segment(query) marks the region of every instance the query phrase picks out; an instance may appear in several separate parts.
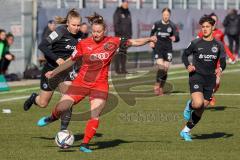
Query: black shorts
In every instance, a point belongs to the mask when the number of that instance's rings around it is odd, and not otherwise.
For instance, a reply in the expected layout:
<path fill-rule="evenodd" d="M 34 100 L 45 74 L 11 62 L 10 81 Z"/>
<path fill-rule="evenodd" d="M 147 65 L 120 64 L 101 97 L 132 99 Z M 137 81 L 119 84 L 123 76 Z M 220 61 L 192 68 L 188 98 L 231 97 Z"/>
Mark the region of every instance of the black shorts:
<path fill-rule="evenodd" d="M 49 79 L 44 75 L 49 71 L 51 71 L 55 69 L 56 68 L 49 65 L 50 64 L 45 64 L 42 70 L 40 82 L 40 86 L 41 90 L 48 91 L 54 91 L 58 86 L 61 82 L 68 81 L 72 81 L 76 76 L 75 77 L 76 72 L 73 68 L 69 68 L 68 70 L 62 72 L 54 77 L 54 78 Z"/>
<path fill-rule="evenodd" d="M 172 62 L 172 49 L 168 49 L 155 46 L 157 47 L 155 48 L 154 49 L 155 59 L 163 59 L 165 61 Z"/>
<path fill-rule="evenodd" d="M 205 76 L 207 75 L 202 75 L 198 73 L 194 72 L 189 74 L 189 80 L 190 92 L 191 94 L 195 92 L 199 92 L 203 93 L 204 99 L 210 101 L 216 84 L 216 77 L 215 75 Z"/>

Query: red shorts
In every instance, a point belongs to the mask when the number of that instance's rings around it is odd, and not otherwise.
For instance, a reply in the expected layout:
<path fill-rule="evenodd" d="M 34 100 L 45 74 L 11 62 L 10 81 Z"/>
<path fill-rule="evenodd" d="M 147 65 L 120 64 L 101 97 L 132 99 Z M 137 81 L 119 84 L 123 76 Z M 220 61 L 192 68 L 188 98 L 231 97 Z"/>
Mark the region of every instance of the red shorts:
<path fill-rule="evenodd" d="M 87 96 L 89 96 L 90 101 L 97 98 L 106 100 L 108 96 L 108 92 L 109 88 L 108 83 L 96 83 L 95 85 L 91 86 L 85 85 L 85 84 L 74 81 L 73 81 L 72 85 L 69 87 L 67 92 L 65 93 L 72 98 L 73 98 L 75 104 L 79 102 Z"/>

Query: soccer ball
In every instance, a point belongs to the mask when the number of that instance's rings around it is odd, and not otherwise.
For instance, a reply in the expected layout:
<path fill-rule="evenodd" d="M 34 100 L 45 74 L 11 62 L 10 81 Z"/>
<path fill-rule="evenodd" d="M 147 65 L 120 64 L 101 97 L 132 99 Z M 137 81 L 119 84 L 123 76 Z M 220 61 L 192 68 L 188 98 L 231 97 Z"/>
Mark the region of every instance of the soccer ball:
<path fill-rule="evenodd" d="M 71 131 L 66 130 L 62 130 L 58 132 L 55 138 L 55 141 L 57 145 L 58 146 L 63 149 L 69 148 L 73 143 L 74 141 L 74 136 Z"/>

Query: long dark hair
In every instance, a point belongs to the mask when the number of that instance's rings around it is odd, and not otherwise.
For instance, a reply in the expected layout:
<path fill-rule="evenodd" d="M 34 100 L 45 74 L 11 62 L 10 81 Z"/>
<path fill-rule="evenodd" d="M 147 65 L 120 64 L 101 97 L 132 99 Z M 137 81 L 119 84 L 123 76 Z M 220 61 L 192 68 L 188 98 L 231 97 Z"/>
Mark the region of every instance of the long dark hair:
<path fill-rule="evenodd" d="M 95 12 L 93 13 L 95 14 L 85 17 L 87 18 L 90 25 L 92 26 L 94 24 L 98 24 L 103 26 L 105 30 L 106 26 L 105 22 L 103 18 L 103 17 Z"/>
<path fill-rule="evenodd" d="M 81 17 L 78 11 L 76 11 L 78 10 L 74 8 L 72 9 L 68 12 L 66 17 L 64 18 L 65 17 L 56 16 L 55 18 L 55 22 L 58 24 L 65 24 L 70 20 L 68 19 L 75 18 L 80 18 L 81 21 Z"/>

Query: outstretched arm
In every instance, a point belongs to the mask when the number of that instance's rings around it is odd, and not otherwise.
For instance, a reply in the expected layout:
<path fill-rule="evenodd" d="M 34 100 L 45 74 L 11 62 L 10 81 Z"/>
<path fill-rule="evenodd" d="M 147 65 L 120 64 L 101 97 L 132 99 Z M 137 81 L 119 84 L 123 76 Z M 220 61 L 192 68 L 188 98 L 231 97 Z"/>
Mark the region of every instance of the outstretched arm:
<path fill-rule="evenodd" d="M 74 61 L 70 58 L 68 58 L 65 62 L 56 68 L 52 71 L 50 71 L 45 74 L 47 78 L 52 78 L 63 71 L 64 71 L 73 66 L 75 62 L 76 61 Z"/>
<path fill-rule="evenodd" d="M 137 39 L 130 39 L 128 40 L 129 44 L 128 42 L 128 47 L 133 46 L 141 46 L 146 44 L 150 42 L 152 42 L 156 43 L 157 39 L 157 37 L 156 36 L 152 36 L 152 37 L 141 38 Z"/>

